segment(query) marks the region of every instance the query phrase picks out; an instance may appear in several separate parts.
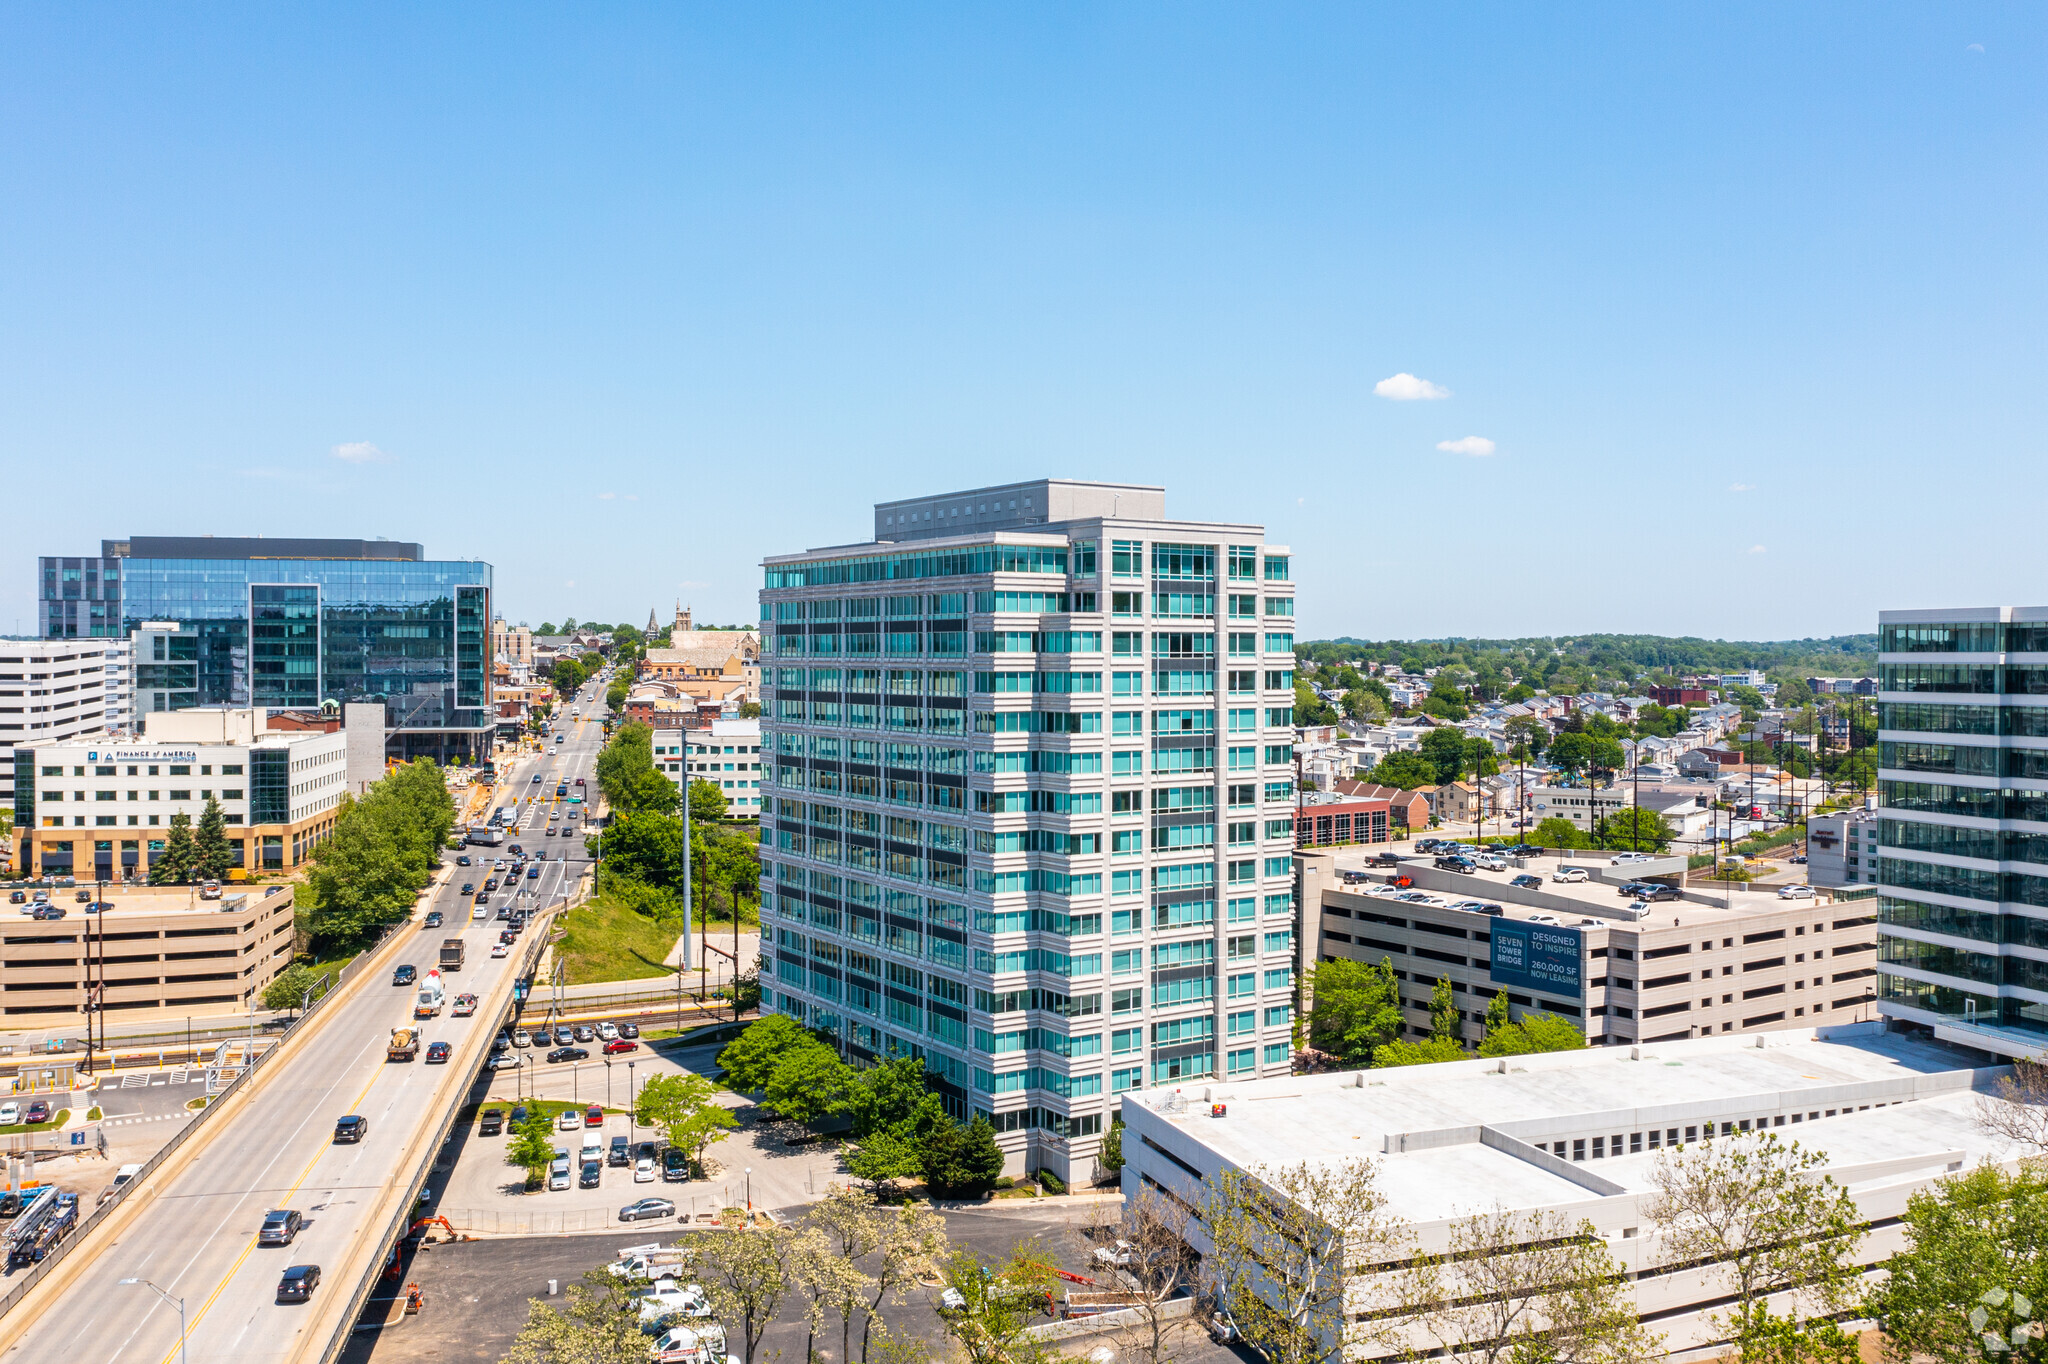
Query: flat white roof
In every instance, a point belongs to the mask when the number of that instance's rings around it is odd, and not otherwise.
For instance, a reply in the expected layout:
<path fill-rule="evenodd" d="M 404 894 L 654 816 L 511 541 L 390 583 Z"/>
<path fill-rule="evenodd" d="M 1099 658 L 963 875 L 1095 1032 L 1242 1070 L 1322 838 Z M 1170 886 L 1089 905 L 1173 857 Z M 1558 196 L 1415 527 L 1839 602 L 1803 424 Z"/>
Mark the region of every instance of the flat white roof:
<path fill-rule="evenodd" d="M 1149 1109 L 1209 1155 L 1198 1161 L 1207 1175 L 1220 1163 L 1248 1169 L 1376 1158 L 1392 1213 L 1421 1223 L 1502 1205 L 1527 1207 L 1584 1201 L 1589 1187 L 1531 1146 L 1565 1140 L 1694 1127 L 1776 1113 L 1823 1116 L 1779 1132 L 1825 1150 L 1836 1169 L 1924 1154 L 1932 1164 L 2011 1158 L 2004 1144 L 1975 1127 L 1976 1090 L 1988 1080 L 1959 1051 L 1866 1024 L 1547 1054 L 1484 1060 L 1204 1085 L 1126 1094 L 1124 1102 Z M 1611 1192 L 1645 1192 L 1655 1152 L 1571 1163 L 1573 1173 L 1621 1186 Z M 1224 1103 L 1225 1117 L 1211 1117 L 1210 1102 Z"/>

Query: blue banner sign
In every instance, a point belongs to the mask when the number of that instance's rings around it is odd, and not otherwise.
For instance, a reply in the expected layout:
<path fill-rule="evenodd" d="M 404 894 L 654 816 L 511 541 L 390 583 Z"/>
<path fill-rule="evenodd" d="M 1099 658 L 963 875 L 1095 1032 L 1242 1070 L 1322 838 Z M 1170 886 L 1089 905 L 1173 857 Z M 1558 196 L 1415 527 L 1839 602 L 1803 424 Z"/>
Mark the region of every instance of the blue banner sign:
<path fill-rule="evenodd" d="M 1494 983 L 1578 999 L 1582 994 L 1582 934 L 1579 929 L 1496 917 L 1491 926 L 1490 979 Z"/>

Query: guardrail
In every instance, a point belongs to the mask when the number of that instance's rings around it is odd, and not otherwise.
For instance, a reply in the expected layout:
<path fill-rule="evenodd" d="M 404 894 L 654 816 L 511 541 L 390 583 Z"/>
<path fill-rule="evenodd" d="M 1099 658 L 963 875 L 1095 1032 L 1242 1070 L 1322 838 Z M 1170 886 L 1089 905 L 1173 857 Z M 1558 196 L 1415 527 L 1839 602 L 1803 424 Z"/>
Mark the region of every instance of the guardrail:
<path fill-rule="evenodd" d="M 301 1014 L 276 1040 L 277 1044 L 266 1049 L 225 1088 L 212 1096 L 195 1119 L 184 1124 L 112 1197 L 94 1209 L 29 1272 L 10 1285 L 7 1292 L 0 1296 L 0 1318 L 4 1318 L 28 1293 L 59 1266 L 100 1225 L 149 1182 L 149 1177 L 195 1136 L 206 1131 L 225 1100 L 247 1085 L 286 1049 L 285 1044 L 339 991 L 331 990 Z M 356 959 L 363 962 L 380 947 L 393 930 L 387 929 Z"/>
<path fill-rule="evenodd" d="M 456 1090 L 457 1102 L 451 1104 L 436 1128 L 415 1173 L 409 1176 L 396 1214 L 372 1243 L 379 1248 L 396 1248 L 410 1229 L 421 1193 L 433 1169 L 435 1154 L 445 1145 L 465 1106 L 459 1099 L 474 1087 L 491 1055 L 487 1044 L 466 1068 L 464 1083 Z M 369 1268 L 355 1288 L 331 1338 L 316 1358 L 323 1364 L 333 1364 L 347 1346 L 383 1272 L 385 1254 L 374 1254 Z M 542 924 L 524 953 L 514 979 L 531 976 L 547 943 L 552 920 Z M 523 1002 L 517 996 L 516 991 L 501 1009 L 490 1035 L 507 1027 Z"/>

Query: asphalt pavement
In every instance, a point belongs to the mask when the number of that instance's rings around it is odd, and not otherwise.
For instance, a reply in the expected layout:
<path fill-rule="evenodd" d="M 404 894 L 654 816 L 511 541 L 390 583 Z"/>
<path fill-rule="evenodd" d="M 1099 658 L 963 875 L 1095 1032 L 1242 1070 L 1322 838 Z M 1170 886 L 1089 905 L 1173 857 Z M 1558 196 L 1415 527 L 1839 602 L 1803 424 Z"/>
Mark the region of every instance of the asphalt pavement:
<path fill-rule="evenodd" d="M 390 1028 L 410 1021 L 414 989 L 393 987 L 382 973 L 333 1006 L 314 1032 L 276 1063 L 250 1106 L 231 1117 L 195 1160 L 173 1175 L 116 1242 L 104 1247 L 60 1302 L 26 1329 L 11 1330 L 0 1360 L 171 1361 L 179 1354 L 179 1312 L 133 1278 L 146 1279 L 186 1304 L 190 1361 L 283 1361 L 327 1337 L 314 1323 L 354 1289 L 344 1266 L 362 1260 L 390 1212 L 378 1209 L 416 1132 L 435 1120 L 445 1067 L 385 1062 Z M 420 904 L 445 914 L 446 929 L 399 928 L 418 937 L 420 950 L 401 949 L 395 960 L 427 965 L 443 937 L 462 936 L 470 947 L 464 968 L 452 976 L 449 993 L 474 992 L 486 999 L 476 1018 L 457 1019 L 449 1012 L 422 1024 L 424 1042 L 450 1041 L 463 1061 L 488 1048 L 496 1002 L 509 997 L 511 959 L 492 959 L 497 923 L 470 919 L 455 878 Z M 531 755 L 515 764 L 508 778 L 523 782 L 537 766 L 546 780 L 594 772 L 599 726 L 585 722 L 559 756 Z M 291 1248 L 257 1248 L 254 1235 L 266 1210 L 285 1205 L 308 1213 L 309 1225 Z M 273 1300 L 280 1270 L 297 1263 L 318 1263 L 328 1272 L 312 1305 L 280 1305 Z M 586 862 L 549 860 L 534 887 L 544 904 L 573 890 Z M 368 1117 L 371 1130 L 359 1144 L 334 1145 L 333 1120 L 350 1112 Z M 167 1083 L 110 1092 L 111 1100 L 132 1093 L 138 1105 L 162 1105 L 176 1089 Z M 579 855 L 582 840 L 557 839 Z"/>

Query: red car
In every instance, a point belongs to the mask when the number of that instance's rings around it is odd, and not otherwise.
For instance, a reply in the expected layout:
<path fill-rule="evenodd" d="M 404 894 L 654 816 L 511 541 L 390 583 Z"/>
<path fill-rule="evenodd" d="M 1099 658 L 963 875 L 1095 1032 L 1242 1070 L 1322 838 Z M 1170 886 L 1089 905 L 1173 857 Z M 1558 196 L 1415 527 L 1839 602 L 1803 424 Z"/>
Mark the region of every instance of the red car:
<path fill-rule="evenodd" d="M 608 1056 L 636 1051 L 639 1047 L 636 1042 L 620 1038 L 605 1043 L 602 1053 Z"/>
<path fill-rule="evenodd" d="M 23 1116 L 22 1121 L 26 1124 L 34 1124 L 50 1121 L 50 1108 L 48 1102 L 43 1100 L 36 1100 L 30 1104 Z"/>
<path fill-rule="evenodd" d="M 604 1124 L 604 1111 L 601 1105 L 593 1104 L 586 1109 L 585 1116 L 585 1127 L 590 1128 L 601 1128 Z"/>

